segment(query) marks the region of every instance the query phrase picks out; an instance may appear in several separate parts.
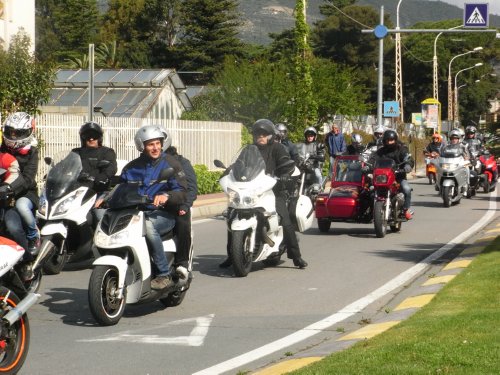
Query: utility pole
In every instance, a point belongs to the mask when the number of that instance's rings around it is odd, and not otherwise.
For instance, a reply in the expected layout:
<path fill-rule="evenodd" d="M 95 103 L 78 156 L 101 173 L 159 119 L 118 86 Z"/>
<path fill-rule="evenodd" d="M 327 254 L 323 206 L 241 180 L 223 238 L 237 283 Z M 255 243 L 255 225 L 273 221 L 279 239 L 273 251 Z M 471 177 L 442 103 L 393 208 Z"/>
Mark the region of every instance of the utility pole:
<path fill-rule="evenodd" d="M 399 104 L 400 116 L 400 121 L 404 123 L 403 103 L 403 99 L 402 84 L 403 86 L 402 77 L 402 73 L 401 50 L 401 36 L 399 32 L 397 32 L 400 28 L 399 19 L 399 8 L 402 1 L 403 0 L 399 0 L 396 13 L 397 13 L 396 38 L 395 55 L 395 65 L 396 73 L 395 82 L 396 100 Z"/>

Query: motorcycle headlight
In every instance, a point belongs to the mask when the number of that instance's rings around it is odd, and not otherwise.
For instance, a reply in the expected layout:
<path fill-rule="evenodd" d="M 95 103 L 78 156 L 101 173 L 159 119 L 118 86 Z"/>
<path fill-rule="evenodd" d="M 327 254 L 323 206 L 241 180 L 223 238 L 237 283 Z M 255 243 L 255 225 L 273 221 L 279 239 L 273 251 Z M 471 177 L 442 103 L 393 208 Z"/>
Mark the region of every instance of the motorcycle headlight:
<path fill-rule="evenodd" d="M 39 200 L 38 210 L 39 214 L 45 217 L 47 212 L 47 201 L 44 193 L 42 193 Z"/>
<path fill-rule="evenodd" d="M 97 247 L 112 247 L 118 245 L 120 246 L 129 242 L 131 235 L 130 230 L 125 230 L 108 236 L 99 228 L 96 232 L 94 236 L 94 242 Z"/>
<path fill-rule="evenodd" d="M 383 175 L 383 174 L 381 175 L 377 175 L 375 179 L 375 182 L 379 184 L 386 184 L 388 180 L 387 175 Z"/>
<path fill-rule="evenodd" d="M 54 208 L 53 213 L 54 216 L 58 215 L 62 215 L 66 213 L 71 207 L 75 201 L 76 200 L 85 192 L 85 189 L 80 189 L 76 190 L 71 194 L 66 197 L 57 204 Z"/>
<path fill-rule="evenodd" d="M 263 195 L 253 191 L 245 191 L 246 194 L 241 196 L 238 192 L 228 189 L 229 203 L 231 206 L 239 208 L 250 208 L 254 206 L 258 200 L 262 196 Z"/>
<path fill-rule="evenodd" d="M 455 163 L 442 163 L 441 166 L 442 169 L 449 170 L 453 170 L 458 168 L 459 166 L 459 164 Z"/>

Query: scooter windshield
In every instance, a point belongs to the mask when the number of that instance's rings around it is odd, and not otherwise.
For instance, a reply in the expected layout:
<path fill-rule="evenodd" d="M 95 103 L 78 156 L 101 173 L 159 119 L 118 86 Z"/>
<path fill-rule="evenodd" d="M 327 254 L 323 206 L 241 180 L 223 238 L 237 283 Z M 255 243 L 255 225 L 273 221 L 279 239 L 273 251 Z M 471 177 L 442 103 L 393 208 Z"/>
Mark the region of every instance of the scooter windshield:
<path fill-rule="evenodd" d="M 239 155 L 235 161 L 232 165 L 231 172 L 235 180 L 235 181 L 244 182 L 252 181 L 264 171 L 265 171 L 265 163 L 257 146 L 253 145 L 249 145 L 242 149 Z"/>
<path fill-rule="evenodd" d="M 53 201 L 63 196 L 73 190 L 79 187 L 78 177 L 82 169 L 82 165 L 80 157 L 77 153 L 69 151 L 64 151 L 55 155 L 50 166 L 47 176 L 45 188 L 45 193 L 48 200 Z"/>
<path fill-rule="evenodd" d="M 147 204 L 147 197 L 140 194 L 139 191 L 139 184 L 131 183 L 123 183 L 116 186 L 110 193 L 106 200 L 107 207 L 113 209 L 118 209 L 130 207 L 135 207 L 143 204 Z"/>
<path fill-rule="evenodd" d="M 457 158 L 461 156 L 462 154 L 462 150 L 460 146 L 458 144 L 457 146 L 453 145 L 449 145 L 447 146 L 446 146 L 441 154 L 441 157 L 444 158 Z"/>

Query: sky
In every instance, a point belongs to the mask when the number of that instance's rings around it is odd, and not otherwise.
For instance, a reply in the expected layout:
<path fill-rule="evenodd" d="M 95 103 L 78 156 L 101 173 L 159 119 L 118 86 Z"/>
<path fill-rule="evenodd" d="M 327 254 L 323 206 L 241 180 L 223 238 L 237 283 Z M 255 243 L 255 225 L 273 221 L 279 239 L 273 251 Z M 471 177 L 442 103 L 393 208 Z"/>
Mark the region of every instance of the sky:
<path fill-rule="evenodd" d="M 463 9 L 465 3 L 470 4 L 481 4 L 488 3 L 489 5 L 488 9 L 490 14 L 500 15 L 500 1 L 498 0 L 470 0 L 466 1 L 462 0 L 440 0 L 442 1 L 459 7 Z"/>

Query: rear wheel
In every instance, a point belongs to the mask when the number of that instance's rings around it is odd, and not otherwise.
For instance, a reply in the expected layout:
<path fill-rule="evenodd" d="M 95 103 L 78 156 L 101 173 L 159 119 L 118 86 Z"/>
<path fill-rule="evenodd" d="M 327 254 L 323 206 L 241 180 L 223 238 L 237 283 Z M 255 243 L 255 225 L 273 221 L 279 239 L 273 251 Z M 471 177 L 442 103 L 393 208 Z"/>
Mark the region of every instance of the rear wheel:
<path fill-rule="evenodd" d="M 56 247 L 55 249 L 51 250 L 53 253 L 47 260 L 43 266 L 43 270 L 45 274 L 51 275 L 55 275 L 60 273 L 63 269 L 67 262 L 68 258 L 67 248 L 66 244 L 62 245 L 62 249 L 57 248 L 52 242 L 48 239 L 44 239 L 41 245 L 41 249 L 45 246 L 52 246 Z"/>
<path fill-rule="evenodd" d="M 187 292 L 187 288 L 182 291 L 178 291 L 171 293 L 166 297 L 165 298 L 161 298 L 160 301 L 165 307 L 174 307 L 180 305 L 185 297 Z"/>
<path fill-rule="evenodd" d="M 331 226 L 331 222 L 330 220 L 322 219 L 318 219 L 318 227 L 319 231 L 323 233 L 327 233 L 329 230 Z"/>
<path fill-rule="evenodd" d="M 431 185 L 435 183 L 436 179 L 435 175 L 434 173 L 430 173 L 428 176 L 429 184 Z"/>
<path fill-rule="evenodd" d="M 19 302 L 18 296 L 12 291 L 4 287 L 0 287 L 0 350 L 0 373 L 15 374 L 20 370 L 26 358 L 29 349 L 30 331 L 28 316 L 25 313 L 14 325 L 10 326 L 7 322 L 3 321 L 3 317 L 13 308 L 17 306 Z"/>
<path fill-rule="evenodd" d="M 253 256 L 251 246 L 251 230 L 245 231 L 232 231 L 232 241 L 231 256 L 232 260 L 233 268 L 237 277 L 246 277 L 250 271 L 252 266 Z"/>
<path fill-rule="evenodd" d="M 442 189 L 442 195 L 443 203 L 444 207 L 450 207 L 451 203 L 451 198 L 452 200 L 451 194 L 452 196 L 452 191 L 450 186 L 444 186 Z"/>
<path fill-rule="evenodd" d="M 392 232 L 398 232 L 400 231 L 402 226 L 402 222 L 399 216 L 401 212 L 401 208 L 399 204 L 395 203 L 391 213 L 392 217 L 392 223 L 390 224 L 390 228 Z"/>
<path fill-rule="evenodd" d="M 121 318 L 125 310 L 126 298 L 126 284 L 124 287 L 122 298 L 118 298 L 118 280 L 119 274 L 116 268 L 108 266 L 96 266 L 92 272 L 89 283 L 89 289 L 88 293 L 90 311 L 95 319 L 99 324 L 107 326 L 116 324 Z"/>
<path fill-rule="evenodd" d="M 385 218 L 385 206 L 386 202 L 384 201 L 376 201 L 374 205 L 374 226 L 377 238 L 381 238 L 385 237 L 387 229 L 387 222 Z"/>

